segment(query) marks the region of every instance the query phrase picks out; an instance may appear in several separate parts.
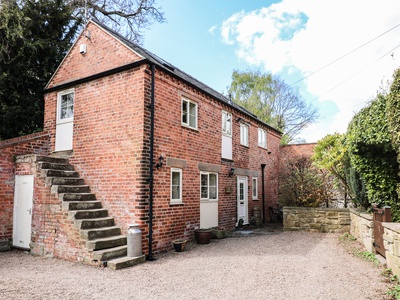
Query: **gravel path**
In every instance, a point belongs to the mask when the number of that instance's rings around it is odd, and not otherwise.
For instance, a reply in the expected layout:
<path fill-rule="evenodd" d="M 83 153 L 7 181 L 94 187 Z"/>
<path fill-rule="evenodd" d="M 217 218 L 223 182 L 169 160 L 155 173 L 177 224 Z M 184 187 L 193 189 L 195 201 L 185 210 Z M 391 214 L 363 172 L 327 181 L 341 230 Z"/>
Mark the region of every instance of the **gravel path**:
<path fill-rule="evenodd" d="M 235 234 L 233 238 L 214 240 L 208 245 L 188 244 L 184 253 L 171 252 L 156 256 L 157 260 L 139 265 L 132 268 L 116 271 L 88 266 L 49 258 L 34 257 L 20 251 L 0 253 L 0 299 L 221 299 L 363 299 L 384 299 L 387 288 L 381 275 L 381 270 L 370 263 L 353 257 L 339 244 L 338 235 L 301 232 L 260 232 L 246 235 Z"/>

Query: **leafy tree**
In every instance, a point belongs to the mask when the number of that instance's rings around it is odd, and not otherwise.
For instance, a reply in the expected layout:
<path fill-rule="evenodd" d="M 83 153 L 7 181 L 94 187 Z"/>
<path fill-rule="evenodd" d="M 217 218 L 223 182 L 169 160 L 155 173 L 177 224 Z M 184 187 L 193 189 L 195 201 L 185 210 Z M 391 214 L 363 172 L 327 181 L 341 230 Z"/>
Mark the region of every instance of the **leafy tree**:
<path fill-rule="evenodd" d="M 360 175 L 354 168 L 350 166 L 350 167 L 345 169 L 349 190 L 350 192 L 353 196 L 353 202 L 356 206 L 360 206 L 366 209 L 370 207 L 367 196 L 366 189 L 365 185 Z"/>
<path fill-rule="evenodd" d="M 137 43 L 141 43 L 143 39 L 142 29 L 148 29 L 154 20 L 160 23 L 165 22 L 165 19 L 163 13 L 159 8 L 155 7 L 155 0 L 87 0 L 86 2 L 88 15 L 97 19 L 103 23 L 111 26 L 115 31 L 119 31 L 130 39 Z M 74 10 L 74 16 L 78 17 L 84 15 L 85 5 L 85 0 L 71 0 L 70 5 Z"/>
<path fill-rule="evenodd" d="M 326 172 L 321 172 L 313 166 L 311 159 L 308 157 L 295 157 L 290 158 L 289 160 L 282 164 L 279 176 L 279 203 L 283 206 L 312 207 L 318 207 L 324 202 L 328 208 L 329 202 L 332 198 L 332 192 L 333 188 L 331 180 Z"/>
<path fill-rule="evenodd" d="M 27 1 L 23 3 L 10 0 L 2 1 L 0 12 L 0 140 L 41 130 L 43 121 L 43 88 L 61 61 L 70 46 L 81 21 L 71 21 L 71 10 L 62 0 L 49 0 Z"/>
<path fill-rule="evenodd" d="M 360 175 L 365 185 L 370 204 L 375 203 L 379 205 L 388 205 L 392 207 L 393 219 L 400 220 L 400 210 L 398 210 L 398 198 L 396 192 L 396 186 L 399 181 L 398 170 L 399 166 L 396 159 L 397 155 L 395 150 L 392 145 L 386 115 L 387 95 L 378 94 L 376 98 L 365 108 L 355 115 L 349 125 L 347 133 L 347 143 L 351 164 Z"/>
<path fill-rule="evenodd" d="M 137 42 L 141 42 L 143 37 L 141 30 L 148 27 L 153 19 L 160 22 L 164 21 L 163 13 L 158 9 L 154 7 L 155 0 L 74 0 L 70 1 L 60 0 L 0 0 L 0 140 L 18 136 L 42 130 L 43 122 L 43 89 L 70 47 L 84 23 L 84 11 L 86 5 L 88 15 L 96 18 L 127 34 Z"/>
<path fill-rule="evenodd" d="M 231 94 L 233 101 L 242 106 L 259 117 L 262 120 L 284 133 L 283 142 L 287 143 L 295 140 L 300 131 L 317 119 L 318 115 L 318 109 L 311 104 L 307 104 L 296 89 L 288 85 L 278 77 L 270 74 L 263 74 L 259 71 L 252 71 L 244 72 L 234 71 L 232 75 L 232 82 L 229 88 L 229 93 Z"/>
<path fill-rule="evenodd" d="M 347 207 L 347 199 L 349 188 L 346 173 L 347 170 L 350 166 L 350 162 L 347 155 L 347 149 L 345 143 L 345 134 L 334 133 L 326 136 L 319 141 L 314 149 L 314 154 L 312 157 L 313 162 L 318 168 L 326 170 L 336 179 L 343 188 L 344 192 L 344 199 L 345 201 L 344 206 Z"/>

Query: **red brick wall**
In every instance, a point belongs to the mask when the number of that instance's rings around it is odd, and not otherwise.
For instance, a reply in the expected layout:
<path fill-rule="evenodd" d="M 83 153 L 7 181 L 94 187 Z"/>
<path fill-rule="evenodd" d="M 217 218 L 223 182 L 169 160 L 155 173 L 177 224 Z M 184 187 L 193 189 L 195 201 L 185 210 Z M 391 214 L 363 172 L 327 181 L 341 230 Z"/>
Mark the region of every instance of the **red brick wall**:
<path fill-rule="evenodd" d="M 266 207 L 277 204 L 277 172 L 279 157 L 279 135 L 274 131 L 264 127 L 268 132 L 268 150 L 259 148 L 257 144 L 257 122 L 225 105 L 205 94 L 157 69 L 155 88 L 155 142 L 154 157 L 175 158 L 185 160 L 188 166 L 183 170 L 183 205 L 170 205 L 170 167 L 165 166 L 154 170 L 154 252 L 170 249 L 172 240 L 180 237 L 192 238 L 193 230 L 199 226 L 200 190 L 200 172 L 198 166 L 199 162 L 221 166 L 219 177 L 219 228 L 232 229 L 236 222 L 236 176 L 228 177 L 229 168 L 233 167 L 244 174 L 252 174 L 258 171 L 259 185 L 259 200 L 253 201 L 251 195 L 251 175 L 249 175 L 249 219 L 252 215 L 254 206 L 262 207 L 261 176 L 261 164 L 266 163 L 265 174 Z M 73 153 L 70 161 L 96 194 L 125 233 L 130 223 L 140 223 L 143 236 L 143 249 L 145 254 L 148 249 L 149 169 L 150 99 L 151 70 L 149 66 L 144 66 L 75 86 Z M 88 45 L 88 53 L 84 56 L 77 55 L 73 48 L 70 56 L 57 74 L 50 86 L 87 76 L 89 71 L 101 71 L 91 66 L 101 66 L 106 59 L 106 66 L 113 68 L 127 63 L 123 56 L 111 55 L 109 53 L 124 51 L 125 46 L 114 45 L 115 41 L 108 41 L 108 36 L 94 25 L 89 28 L 91 32 L 91 39 L 99 45 L 112 44 L 114 51 L 110 51 L 107 47 L 96 47 L 96 56 L 90 56 L 92 45 Z M 221 160 L 221 110 L 231 111 L 233 118 L 233 140 L 234 146 L 232 162 Z M 182 95 L 198 103 L 198 131 L 181 127 L 181 99 Z M 57 91 L 45 95 L 45 127 L 51 136 L 51 146 L 54 151 Z M 238 117 L 245 119 L 250 125 L 250 147 L 240 146 Z M 230 187 L 233 193 L 225 193 L 225 187 Z M 77 45 L 83 41 L 79 38 Z M 270 216 L 266 212 L 266 220 Z"/>
<path fill-rule="evenodd" d="M 284 161 L 290 158 L 298 156 L 299 157 L 303 156 L 307 157 L 311 157 L 313 155 L 315 146 L 318 144 L 316 143 L 308 143 L 304 144 L 300 144 L 286 145 L 281 146 L 280 151 L 280 157 L 281 161 Z"/>
<path fill-rule="evenodd" d="M 184 205 L 170 205 L 170 167 L 164 167 L 155 171 L 156 202 L 155 211 L 155 237 L 157 250 L 168 248 L 172 238 L 191 238 L 194 228 L 199 227 L 200 211 L 200 172 L 198 168 L 198 162 L 220 165 L 221 169 L 219 176 L 219 228 L 232 230 L 235 225 L 237 216 L 236 199 L 236 183 L 238 171 L 242 169 L 242 175 L 248 175 L 249 220 L 253 214 L 253 210 L 256 205 L 262 210 L 261 171 L 261 164 L 265 163 L 265 189 L 266 219 L 269 220 L 268 206 L 277 204 L 277 180 L 276 171 L 278 164 L 280 137 L 273 131 L 263 127 L 267 131 L 268 150 L 258 147 L 258 126 L 257 122 L 201 92 L 168 76 L 157 70 L 156 83 L 156 106 L 155 157 L 174 158 L 186 160 L 187 168 L 183 170 L 183 199 Z M 232 112 L 233 126 L 233 162 L 221 160 L 221 138 L 222 110 Z M 181 126 L 181 96 L 198 103 L 198 131 Z M 240 117 L 249 123 L 249 147 L 240 145 L 240 123 L 235 121 Z M 247 173 L 258 172 L 258 200 L 252 201 L 252 176 Z M 236 168 L 235 175 L 229 178 L 228 174 L 231 167 Z M 233 190 L 230 194 L 225 193 L 226 186 Z"/>
<path fill-rule="evenodd" d="M 14 186 L 15 174 L 26 175 L 34 174 L 34 170 L 29 166 L 25 166 L 17 168 L 17 165 L 14 163 L 16 156 L 28 154 L 36 154 L 47 155 L 49 152 L 49 137 L 47 133 L 42 132 L 32 134 L 7 140 L 0 141 L 0 207 L 0 241 L 8 240 L 12 238 L 13 215 L 14 197 Z"/>
<path fill-rule="evenodd" d="M 121 66 L 142 59 L 141 57 L 125 46 L 118 42 L 107 33 L 94 24 L 90 22 L 87 29 L 90 34 L 90 39 L 89 39 L 81 35 L 73 46 L 53 77 L 48 87 L 52 87 L 66 82 L 82 78 Z M 80 47 L 82 44 L 86 44 L 87 50 L 86 54 L 80 54 Z"/>

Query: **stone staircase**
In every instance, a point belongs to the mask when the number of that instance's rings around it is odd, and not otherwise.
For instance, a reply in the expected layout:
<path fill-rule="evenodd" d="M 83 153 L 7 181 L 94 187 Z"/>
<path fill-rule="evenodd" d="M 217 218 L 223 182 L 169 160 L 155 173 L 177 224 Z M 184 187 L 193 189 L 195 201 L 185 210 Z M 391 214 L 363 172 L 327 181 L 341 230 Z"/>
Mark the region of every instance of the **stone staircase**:
<path fill-rule="evenodd" d="M 85 240 L 87 250 L 92 253 L 92 259 L 101 265 L 109 267 L 113 269 L 119 269 L 129 267 L 141 263 L 145 261 L 145 256 L 133 257 L 127 257 L 127 237 L 121 234 L 121 229 L 115 225 L 114 218 L 109 216 L 107 209 L 103 208 L 101 201 L 98 201 L 95 194 L 91 192 L 89 187 L 69 163 L 68 159 L 52 157 L 40 156 L 36 160 L 41 172 L 41 176 L 45 179 L 46 185 L 50 187 L 53 194 L 57 195 L 62 202 L 62 208 L 68 212 L 68 216 L 79 230 L 81 239 Z"/>

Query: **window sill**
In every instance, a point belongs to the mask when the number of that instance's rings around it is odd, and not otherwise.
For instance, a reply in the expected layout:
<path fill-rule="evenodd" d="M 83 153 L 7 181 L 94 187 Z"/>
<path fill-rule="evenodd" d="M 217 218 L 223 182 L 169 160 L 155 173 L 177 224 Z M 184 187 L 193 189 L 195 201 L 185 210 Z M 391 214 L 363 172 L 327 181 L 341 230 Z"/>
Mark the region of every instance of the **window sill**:
<path fill-rule="evenodd" d="M 221 158 L 221 161 L 224 162 L 228 162 L 232 163 L 235 161 L 233 159 L 223 158 Z"/>
<path fill-rule="evenodd" d="M 182 202 L 170 202 L 169 205 L 171 206 L 184 205 L 184 203 Z"/>
<path fill-rule="evenodd" d="M 188 129 L 190 129 L 194 131 L 199 132 L 198 128 L 191 127 L 188 125 L 181 123 L 181 127 Z"/>

